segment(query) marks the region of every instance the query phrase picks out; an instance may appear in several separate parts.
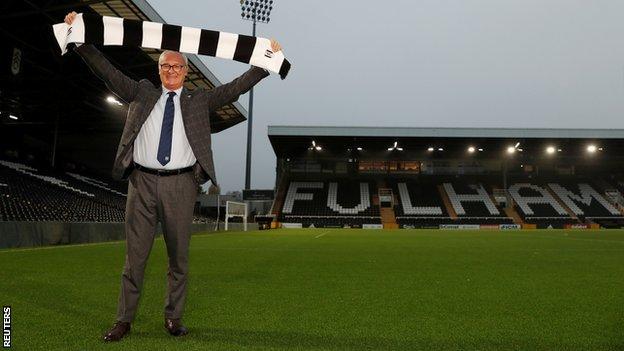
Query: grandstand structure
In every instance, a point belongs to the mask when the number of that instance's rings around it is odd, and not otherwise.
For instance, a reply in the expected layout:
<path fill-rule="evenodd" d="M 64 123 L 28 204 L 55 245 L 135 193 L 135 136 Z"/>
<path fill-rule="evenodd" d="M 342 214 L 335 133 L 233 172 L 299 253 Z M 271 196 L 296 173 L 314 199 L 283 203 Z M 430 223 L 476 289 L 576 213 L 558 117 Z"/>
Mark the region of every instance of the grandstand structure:
<path fill-rule="evenodd" d="M 14 1 L 0 3 L 0 38 L 3 43 L 0 55 L 2 66 L 12 69 L 0 70 L 0 145 L 3 150 L 35 150 L 44 155 L 54 167 L 67 159 L 81 164 L 108 176 L 112 165 L 127 111 L 127 105 L 111 94 L 102 81 L 96 78 L 79 56 L 71 52 L 62 56 L 52 33 L 51 25 L 62 21 L 65 15 L 71 11 L 167 23 L 145 0 L 81 1 L 60 0 L 46 3 Z M 160 81 L 158 76 L 157 63 L 161 51 L 153 49 L 108 46 L 99 48 L 114 65 L 131 78 L 138 80 L 146 78 L 158 85 Z M 185 84 L 188 89 L 203 88 L 209 89 L 222 84 L 196 55 L 189 55 L 189 71 Z M 218 109 L 211 117 L 211 130 L 215 133 L 245 120 L 248 113 L 237 101 Z"/>
<path fill-rule="evenodd" d="M 0 221 L 42 221 L 65 222 L 124 222 L 126 189 L 115 182 L 107 182 L 88 176 L 70 171 L 64 172 L 59 172 L 49 168 L 37 168 L 23 163 L 0 160 Z"/>
<path fill-rule="evenodd" d="M 112 181 L 110 173 L 127 111 L 127 104 L 111 94 L 102 81 L 95 76 L 76 54 L 70 52 L 62 57 L 52 33 L 52 24 L 61 22 L 69 11 L 168 23 L 144 0 L 82 1 L 58 0 L 53 2 L 9 1 L 0 3 L 0 39 L 3 43 L 0 53 L 0 64 L 7 69 L 0 70 L 0 221 L 27 222 L 40 221 L 63 222 L 124 222 L 126 183 Z M 131 78 L 139 80 L 146 78 L 156 84 L 160 84 L 157 67 L 160 50 L 108 46 L 99 48 L 119 70 Z M 222 84 L 196 55 L 189 55 L 189 71 L 185 85 L 188 89 L 203 88 L 209 89 Z M 215 133 L 245 120 L 248 113 L 237 101 L 215 111 L 211 117 L 211 130 Z"/>
<path fill-rule="evenodd" d="M 624 130 L 575 129 L 437 128 L 324 127 L 304 126 L 268 126 L 268 136 L 277 157 L 276 192 L 272 213 L 279 225 L 291 227 L 410 228 L 495 228 L 502 229 L 529 228 L 619 228 L 624 226 Z"/>
<path fill-rule="evenodd" d="M 624 158 L 624 130 L 520 129 L 328 127 L 270 126 L 267 134 L 277 157 L 276 189 L 271 218 L 282 224 L 306 227 L 434 228 L 597 227 L 619 227 L 623 226 Z M 123 222 L 126 184 L 112 182 L 109 175 L 127 106 L 110 94 L 102 82 L 94 77 L 76 54 L 61 57 L 51 32 L 46 37 L 40 34 L 71 10 L 133 19 L 167 22 L 144 0 L 83 1 L 60 0 L 46 3 L 11 1 L 0 4 L 0 37 L 3 41 L 1 63 L 10 69 L 0 71 L 0 221 Z M 103 52 L 124 73 L 135 79 L 147 78 L 158 84 L 157 70 L 158 50 L 121 47 L 104 47 Z M 211 88 L 221 84 L 197 56 L 190 55 L 187 88 Z M 211 115 L 212 131 L 216 132 L 245 120 L 247 112 L 236 101 Z"/>

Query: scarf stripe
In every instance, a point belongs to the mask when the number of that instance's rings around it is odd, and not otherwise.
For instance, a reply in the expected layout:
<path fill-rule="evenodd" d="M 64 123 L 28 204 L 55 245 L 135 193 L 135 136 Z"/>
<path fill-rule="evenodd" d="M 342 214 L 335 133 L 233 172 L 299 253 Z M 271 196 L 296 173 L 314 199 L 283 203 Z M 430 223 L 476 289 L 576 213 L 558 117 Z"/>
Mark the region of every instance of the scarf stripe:
<path fill-rule="evenodd" d="M 264 68 L 280 75 L 283 80 L 290 70 L 290 63 L 285 58 L 282 51 L 275 53 L 271 50 L 270 41 L 264 38 L 160 23 L 86 14 L 78 14 L 71 26 L 61 23 L 53 25 L 54 34 L 63 54 L 67 52 L 67 45 L 71 43 L 81 43 L 138 47 L 177 51 L 189 54 L 196 54 L 228 59 Z"/>

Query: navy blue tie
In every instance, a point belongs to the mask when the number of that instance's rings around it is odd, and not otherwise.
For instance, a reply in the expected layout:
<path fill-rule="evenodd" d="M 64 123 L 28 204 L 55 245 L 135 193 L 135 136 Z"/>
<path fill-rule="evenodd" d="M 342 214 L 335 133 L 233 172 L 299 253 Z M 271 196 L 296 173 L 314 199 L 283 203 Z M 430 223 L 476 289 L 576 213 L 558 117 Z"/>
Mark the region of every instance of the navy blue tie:
<path fill-rule="evenodd" d="M 172 143 L 172 134 L 174 118 L 174 103 L 173 99 L 176 94 L 175 92 L 169 92 L 168 94 L 169 96 L 166 102 L 160 137 L 159 145 L 157 153 L 157 159 L 163 166 L 167 164 L 170 160 Z"/>

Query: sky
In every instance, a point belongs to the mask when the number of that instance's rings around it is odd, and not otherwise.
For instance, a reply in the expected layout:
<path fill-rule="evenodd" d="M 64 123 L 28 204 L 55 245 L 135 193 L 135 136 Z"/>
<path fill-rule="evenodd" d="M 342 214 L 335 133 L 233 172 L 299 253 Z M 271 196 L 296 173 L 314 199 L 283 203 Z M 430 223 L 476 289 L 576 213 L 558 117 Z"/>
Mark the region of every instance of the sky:
<path fill-rule="evenodd" d="M 294 1 L 274 0 L 270 24 L 258 24 L 257 36 L 278 39 L 293 67 L 284 81 L 274 74 L 259 83 L 254 91 L 252 162 L 252 188 L 272 189 L 275 181 L 275 156 L 267 136 L 267 125 L 385 126 L 433 127 L 582 128 L 624 128 L 624 22 L 621 18 L 624 8 L 622 0 L 422 0 L 374 2 L 349 0 L 331 1 Z M 240 0 L 187 0 L 183 1 L 147 0 L 168 23 L 251 35 L 252 22 L 240 19 Z M 244 188 L 247 123 L 213 135 L 213 147 L 217 177 L 223 193 Z M 201 57 L 208 67 L 224 84 L 245 72 L 249 67 L 237 62 L 209 57 Z M 248 94 L 238 100 L 247 110 Z"/>

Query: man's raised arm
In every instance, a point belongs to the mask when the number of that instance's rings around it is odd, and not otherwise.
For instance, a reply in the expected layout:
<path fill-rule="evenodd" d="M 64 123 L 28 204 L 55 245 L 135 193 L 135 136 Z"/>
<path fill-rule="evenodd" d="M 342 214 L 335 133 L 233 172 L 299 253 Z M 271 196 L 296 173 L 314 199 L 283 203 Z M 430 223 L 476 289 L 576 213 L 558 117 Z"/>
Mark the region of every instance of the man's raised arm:
<path fill-rule="evenodd" d="M 261 80 L 270 74 L 265 69 L 254 66 L 242 75 L 230 82 L 217 87 L 207 92 L 209 101 L 209 109 L 213 111 L 225 105 L 236 101 L 240 96 L 248 91 Z M 271 42 L 271 47 L 274 53 L 281 50 L 281 45 L 276 41 L 272 39 Z"/>
<path fill-rule="evenodd" d="M 74 49 L 80 55 L 91 70 L 101 79 L 102 79 L 108 88 L 126 102 L 130 102 L 134 100 L 138 90 L 138 82 L 128 77 L 116 68 L 105 58 L 103 54 L 92 45 L 88 44 L 83 44 Z M 72 24 L 77 14 L 76 12 L 71 12 L 65 17 L 65 21 L 68 25 Z"/>

